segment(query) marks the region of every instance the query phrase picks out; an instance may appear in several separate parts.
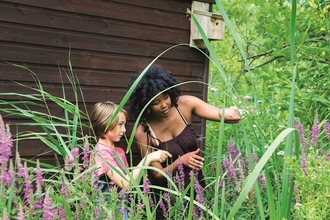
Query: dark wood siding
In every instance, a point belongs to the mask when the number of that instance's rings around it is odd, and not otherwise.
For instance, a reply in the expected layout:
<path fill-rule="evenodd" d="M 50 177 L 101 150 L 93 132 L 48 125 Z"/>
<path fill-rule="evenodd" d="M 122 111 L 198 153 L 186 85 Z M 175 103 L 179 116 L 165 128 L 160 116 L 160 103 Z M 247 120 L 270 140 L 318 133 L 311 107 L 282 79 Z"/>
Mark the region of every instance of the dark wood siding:
<path fill-rule="evenodd" d="M 125 94 L 127 85 L 133 72 L 144 68 L 155 58 L 170 47 L 179 44 L 189 44 L 190 28 L 190 22 L 185 12 L 191 5 L 191 1 L 147 0 L 138 0 L 134 1 L 124 0 L 111 1 L 103 0 L 1 0 L 0 4 L 0 60 L 27 66 L 31 70 L 36 73 L 46 91 L 56 96 L 62 96 L 62 80 L 68 92 L 66 98 L 70 101 L 75 101 L 68 79 L 60 77 L 59 70 L 67 69 L 69 58 L 84 95 L 84 101 L 89 110 L 95 102 L 109 100 L 119 103 Z M 182 45 L 174 48 L 162 55 L 155 63 L 159 68 L 170 70 L 180 81 L 207 81 L 208 63 L 202 53 L 186 45 Z M 29 89 L 14 83 L 19 82 L 31 87 L 36 86 L 29 71 L 16 67 L 5 62 L 0 62 L 0 93 L 10 92 L 31 93 Z M 22 157 L 34 157 L 45 151 L 45 146 L 34 141 L 25 141 L 19 143 L 19 150 Z M 206 88 L 200 84 L 188 84 L 183 86 L 183 92 L 205 99 L 206 95 Z M 14 125 L 27 119 L 9 116 L 0 111 L 6 122 L 11 124 L 11 132 L 24 131 L 24 127 Z M 196 118 L 194 125 L 199 135 L 205 135 L 205 123 Z M 53 161 L 53 153 L 37 157 L 45 162 Z M 17 100 L 15 96 L 1 96 L 0 100 Z M 62 115 L 61 109 L 54 109 L 55 114 Z M 131 120 L 128 125 L 128 136 L 132 125 Z"/>

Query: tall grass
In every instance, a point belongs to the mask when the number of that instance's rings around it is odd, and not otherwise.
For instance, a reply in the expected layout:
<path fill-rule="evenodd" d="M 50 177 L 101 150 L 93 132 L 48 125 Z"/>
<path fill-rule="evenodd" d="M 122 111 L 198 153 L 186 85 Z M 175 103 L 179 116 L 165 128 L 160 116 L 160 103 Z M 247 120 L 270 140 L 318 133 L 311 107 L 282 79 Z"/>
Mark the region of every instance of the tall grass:
<path fill-rule="evenodd" d="M 280 145 L 282 141 L 286 138 L 285 156 L 292 156 L 293 143 L 295 143 L 295 154 L 298 159 L 300 144 L 297 131 L 293 128 L 295 87 L 296 80 L 295 47 L 295 37 L 296 1 L 292 1 L 291 25 L 290 44 L 292 77 L 290 101 L 288 108 L 289 109 L 288 128 L 282 131 L 269 147 L 263 154 L 259 162 L 256 166 L 253 165 L 252 150 L 249 140 L 251 137 L 246 132 L 246 126 L 250 126 L 245 121 L 250 119 L 248 115 L 241 123 L 241 127 L 243 134 L 245 149 L 242 151 L 247 153 L 250 164 L 251 172 L 245 180 L 241 192 L 228 215 L 226 219 L 234 219 L 235 215 L 241 207 L 243 202 L 253 186 L 258 206 L 260 219 L 265 219 L 265 208 L 263 203 L 259 185 L 256 181 L 261 172 L 264 172 L 266 179 L 266 193 L 268 202 L 267 206 L 269 219 L 287 219 L 289 218 L 293 194 L 293 180 L 288 171 L 288 164 L 284 161 L 280 170 L 273 170 L 275 173 L 275 179 L 270 177 L 273 168 L 269 168 L 269 161 L 275 151 Z M 202 28 L 199 24 L 193 13 L 190 12 L 191 17 L 196 25 L 202 37 L 210 56 L 210 60 L 217 68 L 227 86 L 227 92 L 229 97 L 235 97 L 233 89 L 229 82 L 217 56 Z M 248 62 L 242 46 L 231 22 L 219 0 L 216 0 L 216 5 L 233 37 L 244 61 L 249 74 L 251 75 Z M 219 139 L 217 150 L 216 173 L 217 177 L 216 182 L 220 182 L 219 176 L 219 167 L 221 167 L 221 153 L 223 148 L 222 141 L 224 137 L 223 132 L 224 128 L 221 123 Z M 222 219 L 224 216 L 224 204 L 222 204 L 220 212 Z M 217 200 L 215 200 L 214 212 L 218 213 L 217 206 Z M 216 199 L 219 191 L 215 187 L 215 197 Z M 282 185 L 282 187 L 273 188 L 274 180 L 276 186 Z M 294 130 L 296 135 L 294 142 L 293 135 Z M 251 77 L 252 86 L 254 89 L 254 84 Z M 264 149 L 262 144 L 259 149 Z M 237 105 L 240 103 L 233 103 Z"/>

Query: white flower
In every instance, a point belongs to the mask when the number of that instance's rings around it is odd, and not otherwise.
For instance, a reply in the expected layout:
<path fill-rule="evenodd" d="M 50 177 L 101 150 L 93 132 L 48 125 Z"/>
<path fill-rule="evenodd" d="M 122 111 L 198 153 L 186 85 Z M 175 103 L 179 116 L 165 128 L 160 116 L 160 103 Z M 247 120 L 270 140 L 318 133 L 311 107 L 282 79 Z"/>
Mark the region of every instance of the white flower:
<path fill-rule="evenodd" d="M 248 95 L 246 96 L 245 97 L 244 95 L 243 100 L 249 100 L 253 99 L 253 97 Z"/>
<path fill-rule="evenodd" d="M 277 155 L 280 156 L 284 156 L 285 152 L 284 154 L 284 151 L 281 151 L 277 152 Z"/>
<path fill-rule="evenodd" d="M 217 92 L 219 90 L 213 87 L 212 88 L 211 86 L 210 91 L 215 92 Z"/>
<path fill-rule="evenodd" d="M 297 203 L 293 206 L 297 207 L 301 207 L 303 205 L 301 203 Z"/>

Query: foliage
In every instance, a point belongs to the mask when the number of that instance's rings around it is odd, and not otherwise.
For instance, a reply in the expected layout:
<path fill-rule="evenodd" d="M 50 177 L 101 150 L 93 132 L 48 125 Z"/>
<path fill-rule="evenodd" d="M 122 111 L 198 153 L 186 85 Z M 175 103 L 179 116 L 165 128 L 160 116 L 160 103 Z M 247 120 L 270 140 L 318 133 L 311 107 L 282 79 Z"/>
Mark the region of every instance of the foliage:
<path fill-rule="evenodd" d="M 295 186 L 295 208 L 294 212 L 297 219 L 329 219 L 330 215 L 330 185 L 329 181 L 330 175 L 330 152 L 328 147 L 330 140 L 330 123 L 325 121 L 323 125 L 324 127 L 323 133 L 321 133 L 321 125 L 316 117 L 315 123 L 305 139 L 306 135 L 304 132 L 303 127 L 297 119 L 296 127 L 300 134 L 300 138 L 303 148 L 300 158 L 289 158 L 287 159 L 290 166 L 291 173 L 294 178 Z"/>
<path fill-rule="evenodd" d="M 260 101 L 266 105 L 279 126 L 285 126 L 288 115 L 288 99 L 291 86 L 290 63 L 290 26 L 291 20 L 290 16 L 292 7 L 288 1 L 228 1 L 223 1 L 223 5 L 247 57 L 247 68 L 241 53 L 238 49 L 238 45 L 227 27 L 224 41 L 212 43 L 227 77 L 233 85 L 238 95 L 237 100 L 243 102 L 244 96 L 252 96 L 251 105 L 258 110 Z M 330 22 L 329 15 L 329 1 L 297 1 L 297 5 L 295 37 L 295 54 L 297 69 L 295 101 L 295 115 L 301 119 L 304 124 L 312 124 L 314 116 L 317 110 L 320 118 L 326 118 L 330 109 L 329 90 L 329 65 L 330 46 L 329 41 Z M 227 91 L 217 69 L 213 64 L 210 73 L 210 84 L 221 92 Z M 219 11 L 218 7 L 214 7 L 215 12 Z M 266 121 L 265 117 L 260 121 Z M 220 93 L 221 97 L 225 95 Z"/>

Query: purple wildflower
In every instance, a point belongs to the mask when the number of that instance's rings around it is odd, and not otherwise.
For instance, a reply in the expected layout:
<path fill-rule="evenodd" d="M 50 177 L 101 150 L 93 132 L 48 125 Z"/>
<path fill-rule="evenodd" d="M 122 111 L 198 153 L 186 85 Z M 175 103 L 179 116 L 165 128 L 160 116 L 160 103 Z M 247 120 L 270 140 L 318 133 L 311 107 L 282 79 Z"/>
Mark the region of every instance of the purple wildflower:
<path fill-rule="evenodd" d="M 60 204 L 57 209 L 58 209 L 58 215 L 57 219 L 59 219 L 63 220 L 67 219 L 66 216 L 66 212 L 62 204 Z"/>
<path fill-rule="evenodd" d="M 54 211 L 53 206 L 53 202 L 50 197 L 49 195 L 50 193 L 50 189 L 48 189 L 46 193 L 46 194 L 43 205 L 43 213 L 42 215 L 43 219 L 47 220 L 51 220 L 53 219 Z"/>
<path fill-rule="evenodd" d="M 307 158 L 305 154 L 304 154 L 300 156 L 301 164 L 301 168 L 304 172 L 307 177 L 306 166 L 307 168 Z"/>
<path fill-rule="evenodd" d="M 229 143 L 227 147 L 228 152 L 231 159 L 233 160 L 237 157 L 239 153 L 238 149 L 234 149 L 233 145 L 230 143 Z"/>
<path fill-rule="evenodd" d="M 159 205 L 161 208 L 163 212 L 164 217 L 167 217 L 168 215 L 167 210 L 170 210 L 170 197 L 168 192 L 164 192 L 163 194 L 163 198 L 160 200 Z M 165 199 L 165 203 L 164 201 Z"/>
<path fill-rule="evenodd" d="M 1 148 L 0 155 L 0 164 L 6 164 L 12 155 L 12 151 L 13 143 L 11 138 L 12 136 L 10 132 L 9 126 L 7 123 L 5 127 L 5 125 L 1 116 L 0 114 L 0 150 Z"/>
<path fill-rule="evenodd" d="M 97 171 L 95 168 L 92 172 L 91 177 L 93 181 L 93 189 L 96 190 L 98 189 L 99 179 L 97 175 Z"/>
<path fill-rule="evenodd" d="M 75 148 L 73 148 L 70 153 L 71 153 L 68 157 L 68 154 L 65 159 L 65 169 L 69 171 L 71 170 L 74 164 L 79 158 L 78 159 L 79 155 L 79 148 L 77 147 Z"/>
<path fill-rule="evenodd" d="M 196 194 L 195 201 L 205 206 L 206 202 L 205 195 L 203 191 L 204 190 L 202 186 L 200 184 L 197 177 L 194 178 L 194 187 Z M 200 217 L 198 218 L 204 217 L 204 212 L 200 207 L 196 206 L 194 206 L 194 209 L 196 217 Z M 197 176 L 197 172 L 196 175 Z"/>
<path fill-rule="evenodd" d="M 166 216 L 167 210 L 166 206 L 162 198 L 159 203 L 159 205 L 163 212 L 163 215 Z"/>
<path fill-rule="evenodd" d="M 121 198 L 126 198 L 126 194 L 127 196 L 126 191 L 125 189 L 121 189 L 118 194 L 118 197 Z"/>
<path fill-rule="evenodd" d="M 97 206 L 95 209 L 94 214 L 95 219 L 100 219 L 100 207 Z"/>
<path fill-rule="evenodd" d="M 7 188 L 10 186 L 11 180 L 9 176 L 9 172 L 7 170 L 7 166 L 5 164 L 1 164 L 0 170 L 1 168 L 0 177 L 0 181 L 4 183 Z"/>
<path fill-rule="evenodd" d="M 37 162 L 36 168 L 34 174 L 35 172 L 35 181 L 36 189 L 35 193 L 34 208 L 36 210 L 38 210 L 42 208 L 43 199 L 42 194 L 42 188 L 44 185 L 43 177 L 42 172 L 40 169 L 40 163 L 38 159 Z"/>
<path fill-rule="evenodd" d="M 32 206 L 34 202 L 33 201 L 33 194 L 34 188 L 32 184 L 32 182 L 28 173 L 27 168 L 27 164 L 25 161 L 24 166 L 25 170 L 25 174 L 24 174 L 27 178 L 24 179 L 24 196 L 25 200 L 29 202 L 31 206 Z"/>
<path fill-rule="evenodd" d="M 240 179 L 244 180 L 245 178 L 245 176 L 243 166 L 243 160 L 241 156 L 239 156 L 238 161 L 238 171 Z"/>
<path fill-rule="evenodd" d="M 29 177 L 25 174 L 27 173 L 26 171 L 26 167 L 23 166 L 21 162 L 20 156 L 18 150 L 16 153 L 16 164 L 18 168 L 17 173 L 16 172 L 17 176 L 24 178 L 28 178 Z"/>
<path fill-rule="evenodd" d="M 307 145 L 306 139 L 304 135 L 304 130 L 302 125 L 299 120 L 300 119 L 295 118 L 294 121 L 294 126 L 297 130 L 299 134 L 301 145 L 304 147 L 308 146 Z"/>
<path fill-rule="evenodd" d="M 143 181 L 143 190 L 144 194 L 148 194 L 150 191 L 150 182 L 148 178 L 144 178 Z"/>
<path fill-rule="evenodd" d="M 252 156 L 254 163 L 255 167 L 257 164 L 259 159 L 258 158 L 257 154 L 254 152 L 253 151 Z"/>
<path fill-rule="evenodd" d="M 25 220 L 23 209 L 22 205 L 23 204 L 19 203 L 19 208 L 18 213 L 17 220 Z"/>
<path fill-rule="evenodd" d="M 66 181 L 65 183 L 64 179 L 61 183 L 60 194 L 66 199 L 68 199 L 70 196 L 69 186 L 68 185 Z"/>
<path fill-rule="evenodd" d="M 311 137 L 311 142 L 314 147 L 317 147 L 318 137 L 320 130 L 319 125 L 319 121 L 316 115 L 314 122 L 314 124 L 312 128 Z"/>
<path fill-rule="evenodd" d="M 245 160 L 247 167 L 247 171 L 249 174 L 251 170 L 250 167 L 250 163 L 248 155 L 249 154 L 245 154 Z"/>
<path fill-rule="evenodd" d="M 44 185 L 43 176 L 42 172 L 40 168 L 40 163 L 38 158 L 35 171 L 35 180 L 37 184 L 38 187 L 43 187 Z"/>
<path fill-rule="evenodd" d="M 82 211 L 85 205 L 85 203 L 83 200 L 82 202 L 78 204 L 76 208 L 77 210 L 76 209 L 76 214 L 74 216 L 75 219 L 80 219 L 81 216 L 80 215 L 81 209 Z"/>
<path fill-rule="evenodd" d="M 150 190 L 150 182 L 148 178 L 144 178 L 143 181 L 143 193 L 146 195 L 144 196 L 148 196 L 150 205 L 151 209 L 152 208 L 155 206 L 152 198 L 150 194 L 149 196 Z"/>
<path fill-rule="evenodd" d="M 88 167 L 90 163 L 90 158 L 91 152 L 88 144 L 87 141 L 84 145 L 82 155 L 82 159 L 84 166 L 84 167 Z"/>
<path fill-rule="evenodd" d="M 237 176 L 235 168 L 233 163 L 226 158 L 224 158 L 223 163 L 224 168 L 227 173 L 227 176 L 230 181 L 233 181 L 237 179 Z"/>
<path fill-rule="evenodd" d="M 325 122 L 324 125 L 324 131 L 328 139 L 330 140 L 330 122 Z"/>
<path fill-rule="evenodd" d="M 174 177 L 174 180 L 177 185 L 180 192 L 182 192 L 184 190 L 185 184 L 185 176 L 183 164 L 181 160 L 179 158 L 178 165 L 178 171 Z"/>
<path fill-rule="evenodd" d="M 264 187 L 265 189 L 266 187 L 266 180 L 264 176 L 265 175 L 259 175 L 258 177 L 258 181 L 259 185 Z"/>
<path fill-rule="evenodd" d="M 225 182 L 222 178 L 219 183 L 220 187 L 220 191 L 224 189 L 223 188 L 225 187 Z"/>
<path fill-rule="evenodd" d="M 13 182 L 15 185 L 16 179 L 16 173 L 14 169 L 13 161 L 12 158 L 9 162 L 9 170 L 7 172 L 6 178 L 4 182 L 6 184 L 7 188 L 9 188 Z M 14 179 L 14 183 L 13 181 Z"/>

